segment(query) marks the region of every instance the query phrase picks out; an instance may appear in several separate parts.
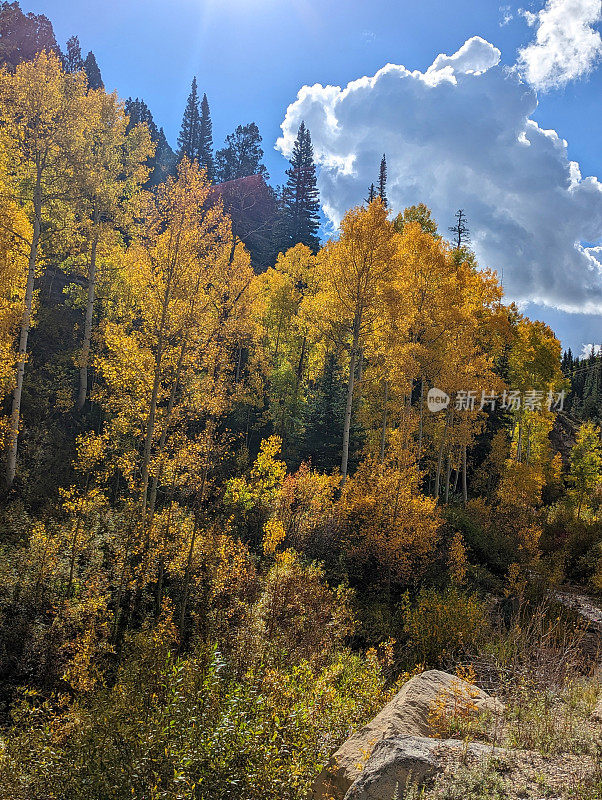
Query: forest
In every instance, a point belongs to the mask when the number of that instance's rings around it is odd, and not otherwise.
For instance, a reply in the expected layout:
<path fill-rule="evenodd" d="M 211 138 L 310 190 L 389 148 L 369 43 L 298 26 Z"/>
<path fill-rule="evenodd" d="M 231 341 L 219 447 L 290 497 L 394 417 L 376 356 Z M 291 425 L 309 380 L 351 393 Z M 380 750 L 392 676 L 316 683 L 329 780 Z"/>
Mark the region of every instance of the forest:
<path fill-rule="evenodd" d="M 333 750 L 386 703 L 408 677 L 424 669 L 467 667 L 511 698 L 510 679 L 544 698 L 552 670 L 559 691 L 590 669 L 578 621 L 553 600 L 559 587 L 575 586 L 592 598 L 602 594 L 602 354 L 565 354 L 552 330 L 505 299 L 499 275 L 476 262 L 463 210 L 437 223 L 424 202 L 393 214 L 386 199 L 387 163 L 329 241 L 320 240 L 319 199 L 310 130 L 301 124 L 284 187 L 270 187 L 256 124 L 242 125 L 215 151 L 208 100 L 193 82 L 176 151 L 171 149 L 144 101 L 106 92 L 94 54 L 83 58 L 75 36 L 61 53 L 49 22 L 5 1 L 0 6 L 0 424 L 4 465 L 0 512 L 0 797 L 15 800 L 303 799 Z"/>

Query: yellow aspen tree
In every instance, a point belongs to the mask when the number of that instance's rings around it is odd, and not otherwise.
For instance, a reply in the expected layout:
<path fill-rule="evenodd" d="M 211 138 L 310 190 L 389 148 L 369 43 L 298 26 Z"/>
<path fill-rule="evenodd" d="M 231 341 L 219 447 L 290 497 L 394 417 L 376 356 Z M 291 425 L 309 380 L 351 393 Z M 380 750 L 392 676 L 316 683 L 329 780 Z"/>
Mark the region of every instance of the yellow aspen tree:
<path fill-rule="evenodd" d="M 449 498 L 452 467 L 455 463 L 456 477 L 461 458 L 456 433 L 461 434 L 463 446 L 468 444 L 480 424 L 476 418 L 469 429 L 461 416 L 454 415 L 453 402 L 445 412 L 424 419 L 425 394 L 433 385 L 453 396 L 458 391 L 484 388 L 489 392 L 501 382 L 494 376 L 489 344 L 480 330 L 490 325 L 489 315 L 499 304 L 501 293 L 494 276 L 477 270 L 474 264 L 457 260 L 447 244 L 427 225 L 409 215 L 402 225 L 396 222 L 396 260 L 367 349 L 366 392 L 368 401 L 362 410 L 364 423 L 372 435 L 372 451 L 383 464 L 387 443 L 394 428 L 400 428 L 404 450 L 414 449 L 418 464 L 427 457 L 434 458 L 433 468 L 436 496 L 444 484 L 444 495 Z M 428 209 L 424 208 L 421 216 L 428 220 Z"/>
<path fill-rule="evenodd" d="M 87 88 L 85 74 L 65 74 L 59 59 L 54 53 L 41 52 L 33 61 L 20 63 L 11 74 L 6 68 L 0 70 L 0 122 L 2 129 L 1 143 L 6 159 L 6 199 L 21 204 L 31 224 L 31 233 L 26 242 L 28 253 L 27 278 L 19 336 L 18 359 L 13 395 L 6 464 L 6 484 L 11 486 L 15 478 L 22 392 L 31 323 L 36 273 L 44 240 L 53 233 L 53 221 L 65 214 L 65 207 L 73 197 L 75 186 L 75 166 L 80 158 L 88 127 Z"/>
<path fill-rule="evenodd" d="M 131 492 L 138 494 L 142 519 L 152 516 L 166 446 L 178 423 L 191 424 L 195 420 L 217 418 L 221 414 L 230 379 L 226 365 L 231 368 L 237 342 L 247 334 L 249 313 L 247 297 L 252 278 L 248 254 L 240 243 L 233 246 L 230 222 L 219 203 L 213 202 L 211 188 L 202 169 L 184 159 L 177 177 L 169 180 L 143 202 L 140 226 L 125 256 L 123 296 L 129 298 L 117 315 L 103 323 L 103 351 L 96 359 L 100 381 L 96 397 L 108 413 L 107 432 L 111 447 L 116 448 L 116 464 L 128 481 Z"/>
<path fill-rule="evenodd" d="M 147 159 L 153 155 L 154 148 L 147 125 L 138 124 L 127 133 L 128 120 L 123 107 L 114 94 L 107 94 L 102 88 L 88 93 L 87 104 L 92 124 L 84 143 L 76 175 L 79 186 L 78 210 L 81 221 L 80 230 L 85 250 L 86 271 L 85 275 L 87 284 L 81 352 L 79 358 L 79 385 L 77 405 L 79 410 L 83 408 L 88 395 L 88 378 L 98 266 L 99 251 L 110 249 L 115 233 L 115 225 L 119 224 L 122 229 L 127 227 L 133 200 L 148 177 Z"/>
<path fill-rule="evenodd" d="M 23 313 L 27 280 L 28 242 L 31 238 L 31 227 L 23 210 L 14 202 L 7 198 L 4 185 L 0 183 L 0 398 L 2 402 L 14 389 L 18 352 L 16 346 L 16 336 Z M 0 436 L 3 441 L 9 430 L 9 419 L 3 418 L 0 422 Z"/>
<path fill-rule="evenodd" d="M 263 346 L 267 359 L 270 364 L 268 378 L 270 386 L 271 415 L 274 426 L 279 435 L 285 437 L 288 430 L 299 420 L 299 397 L 304 373 L 309 359 L 312 342 L 312 324 L 304 310 L 316 294 L 317 286 L 316 261 L 312 251 L 304 245 L 299 244 L 279 256 L 276 265 L 256 278 L 257 313 L 263 336 Z"/>
<path fill-rule="evenodd" d="M 572 486 L 577 508 L 577 517 L 579 521 L 584 503 L 602 481 L 602 446 L 600 430 L 593 423 L 589 422 L 581 425 L 578 431 L 576 441 L 571 451 L 569 479 Z"/>
<path fill-rule="evenodd" d="M 534 443 L 534 435 L 538 426 L 535 417 L 539 417 L 546 412 L 550 393 L 557 393 L 562 390 L 564 383 L 560 365 L 561 346 L 550 328 L 542 322 L 532 321 L 519 315 L 512 330 L 512 338 L 508 354 L 509 385 L 521 394 L 521 403 L 513 412 L 512 448 L 514 457 L 517 462 L 530 461 Z M 525 401 L 530 394 L 533 401 L 530 407 Z M 554 417 L 550 415 L 550 426 Z"/>
<path fill-rule="evenodd" d="M 348 470 L 349 442 L 354 400 L 354 385 L 362 351 L 378 317 L 383 295 L 390 280 L 394 267 L 396 252 L 393 224 L 388 220 L 386 208 L 378 198 L 366 208 L 361 207 L 350 210 L 345 216 L 341 224 L 341 234 L 339 240 L 329 242 L 318 257 L 321 290 L 317 299 L 328 336 L 348 350 L 349 358 L 346 407 L 344 417 L 341 465 L 341 485 L 345 486 Z"/>
<path fill-rule="evenodd" d="M 384 325 L 381 325 L 380 367 L 379 392 L 383 408 L 380 429 L 380 460 L 384 461 L 384 453 L 389 427 L 400 426 L 403 430 L 404 447 L 409 448 L 415 437 L 417 461 L 422 461 L 425 450 L 424 400 L 429 387 L 436 385 L 436 378 L 445 360 L 441 354 L 441 340 L 454 326 L 454 269 L 444 242 L 411 218 L 402 226 L 395 224 L 400 231 L 395 238 L 397 267 L 385 298 Z M 416 410 L 412 406 L 412 396 L 417 393 Z"/>

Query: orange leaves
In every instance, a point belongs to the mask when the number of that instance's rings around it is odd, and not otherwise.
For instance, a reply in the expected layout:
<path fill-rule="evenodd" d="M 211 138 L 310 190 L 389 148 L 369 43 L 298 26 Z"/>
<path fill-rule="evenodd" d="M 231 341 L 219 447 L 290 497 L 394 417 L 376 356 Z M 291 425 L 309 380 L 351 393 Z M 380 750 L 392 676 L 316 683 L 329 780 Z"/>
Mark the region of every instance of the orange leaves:
<path fill-rule="evenodd" d="M 323 321 L 329 336 L 337 338 L 337 327 L 342 324 L 339 336 L 351 335 L 354 322 L 359 326 L 360 337 L 367 332 L 378 317 L 380 299 L 395 269 L 395 246 L 393 226 L 387 218 L 387 211 L 381 202 L 376 200 L 367 208 L 353 208 L 346 214 L 341 224 L 341 237 L 336 241 L 330 241 L 318 256 L 322 305 L 324 313 Z"/>
<path fill-rule="evenodd" d="M 362 561 L 376 560 L 383 582 L 410 583 L 418 579 L 437 543 L 441 521 L 435 507 L 435 501 L 422 495 L 418 487 L 418 472 L 410 466 L 403 471 L 368 463 L 363 465 L 355 476 L 346 486 L 340 502 L 341 523 L 344 546 L 350 556 Z"/>
<path fill-rule="evenodd" d="M 286 537 L 286 533 L 283 525 L 281 521 L 276 519 L 270 519 L 265 523 L 264 527 L 263 550 L 265 555 L 274 555 L 277 549 L 282 543 Z"/>
<path fill-rule="evenodd" d="M 263 642 L 267 651 L 262 655 L 266 661 L 280 665 L 293 663 L 301 659 L 316 663 L 323 663 L 333 651 L 353 629 L 354 625 L 350 606 L 351 592 L 343 587 L 331 589 L 326 582 L 323 569 L 315 564 L 306 565 L 300 556 L 293 551 L 288 550 L 279 555 L 264 579 L 263 590 L 254 609 L 255 641 Z M 249 641 L 249 648 L 258 646 Z"/>
<path fill-rule="evenodd" d="M 452 582 L 457 585 L 461 585 L 465 583 L 466 579 L 468 562 L 466 550 L 462 535 L 457 531 L 453 537 L 449 547 L 448 558 L 448 568 Z"/>
<path fill-rule="evenodd" d="M 410 646 L 419 660 L 426 665 L 448 664 L 452 661 L 457 660 L 460 654 L 474 651 L 476 645 L 486 635 L 487 627 L 486 607 L 475 594 L 467 594 L 454 586 L 449 586 L 442 591 L 432 588 L 422 588 L 414 605 L 406 608 L 404 615 L 405 631 L 410 637 Z"/>
<path fill-rule="evenodd" d="M 31 237 L 31 228 L 26 216 L 20 207 L 6 196 L 6 188 L 0 177 L 0 399 L 13 389 L 17 356 L 15 335 L 23 313 L 27 272 L 27 243 Z M 0 176 L 2 175 L 0 161 Z"/>
<path fill-rule="evenodd" d="M 203 172 L 184 158 L 176 178 L 170 178 L 152 195 L 145 196 L 141 211 L 143 218 L 123 259 L 121 301 L 114 319 L 106 319 L 102 325 L 103 348 L 95 363 L 102 380 L 94 395 L 109 413 L 106 429 L 113 449 L 130 452 L 135 460 L 126 471 L 129 478 L 141 475 L 142 506 L 154 503 L 163 478 L 178 486 L 190 460 L 186 427 L 199 420 L 214 420 L 224 413 L 232 393 L 233 352 L 252 332 L 248 292 L 253 277 L 247 252 L 233 237 L 230 223 Z M 202 478 L 193 470 L 195 480 Z"/>

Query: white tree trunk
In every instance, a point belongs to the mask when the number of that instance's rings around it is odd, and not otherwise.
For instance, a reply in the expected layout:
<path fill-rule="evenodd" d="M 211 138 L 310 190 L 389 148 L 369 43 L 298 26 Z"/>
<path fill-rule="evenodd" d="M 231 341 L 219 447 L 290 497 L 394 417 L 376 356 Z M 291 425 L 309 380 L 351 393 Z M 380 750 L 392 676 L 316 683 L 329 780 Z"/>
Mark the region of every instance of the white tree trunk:
<path fill-rule="evenodd" d="M 21 403 L 28 344 L 28 338 L 31 325 L 32 308 L 35 277 L 35 270 L 41 230 L 41 203 L 38 195 L 34 200 L 34 215 L 33 232 L 29 256 L 24 308 L 20 331 L 18 357 L 15 386 L 13 391 L 6 466 L 6 483 L 9 488 L 12 486 L 16 472 Z"/>

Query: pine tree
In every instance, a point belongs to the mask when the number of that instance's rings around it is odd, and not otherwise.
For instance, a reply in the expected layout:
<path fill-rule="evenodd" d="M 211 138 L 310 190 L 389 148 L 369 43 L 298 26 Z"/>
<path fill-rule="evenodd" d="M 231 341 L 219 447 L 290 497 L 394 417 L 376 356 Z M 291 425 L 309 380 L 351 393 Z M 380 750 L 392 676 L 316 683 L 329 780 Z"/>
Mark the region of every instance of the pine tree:
<path fill-rule="evenodd" d="M 71 73 L 78 72 L 84 68 L 80 44 L 77 36 L 72 36 L 67 40 L 66 47 L 66 52 L 63 60 L 65 71 Z"/>
<path fill-rule="evenodd" d="M 213 152 L 213 146 L 212 123 L 207 95 L 204 93 L 201 105 L 198 144 L 198 155 L 199 167 L 205 167 L 209 180 L 213 180 L 214 176 L 215 168 Z"/>
<path fill-rule="evenodd" d="M 56 41 L 52 24 L 46 15 L 30 13 L 24 14 L 18 3 L 5 1 L 0 3 L 0 64 L 6 64 L 13 67 L 24 61 L 30 61 L 39 53 L 44 50 L 48 53 L 52 52 L 60 56 L 60 49 Z"/>
<path fill-rule="evenodd" d="M 449 231 L 455 234 L 455 239 L 454 244 L 456 249 L 460 250 L 470 244 L 470 233 L 467 224 L 466 215 L 463 209 L 459 209 L 455 216 L 457 220 L 457 223 L 449 228 Z"/>
<path fill-rule="evenodd" d="M 89 51 L 83 63 L 83 69 L 85 70 L 88 81 L 88 87 L 93 90 L 105 88 L 102 78 L 100 68 L 99 68 L 95 57 L 92 51 Z"/>
<path fill-rule="evenodd" d="M 387 167 L 386 156 L 384 153 L 380 165 L 379 180 L 378 195 L 382 201 L 384 206 L 388 208 L 388 201 L 386 192 L 387 174 Z"/>
<path fill-rule="evenodd" d="M 156 147 L 154 159 L 154 168 L 149 179 L 149 184 L 153 186 L 163 182 L 169 175 L 175 175 L 178 161 L 177 157 L 169 143 L 162 127 L 158 131 L 158 136 L 156 142 Z"/>
<path fill-rule="evenodd" d="M 289 168 L 286 172 L 288 179 L 283 193 L 284 209 L 284 230 L 287 249 L 300 243 L 306 245 L 315 253 L 319 248 L 318 230 L 319 226 L 319 196 L 317 186 L 316 173 L 310 132 L 302 121 L 294 146 Z"/>
<path fill-rule="evenodd" d="M 365 201 L 366 204 L 371 204 L 369 203 L 373 202 L 377 195 L 376 190 L 374 183 L 372 183 L 369 188 L 368 196 Z"/>
<path fill-rule="evenodd" d="M 190 161 L 199 160 L 200 130 L 200 111 L 196 77 L 194 76 L 184 113 L 180 133 L 178 139 L 178 155 L 180 159 L 185 155 Z"/>
<path fill-rule="evenodd" d="M 333 352 L 326 352 L 321 373 L 317 378 L 313 391 L 308 399 L 306 414 L 304 435 L 301 444 L 301 454 L 303 458 L 310 460 L 314 468 L 322 470 L 332 470 L 340 463 L 341 453 L 341 443 L 343 436 L 343 424 L 346 400 L 346 386 L 339 362 Z M 355 452 L 358 437 L 358 430 L 354 428 L 352 438 Z"/>
<path fill-rule="evenodd" d="M 163 129 L 159 129 L 154 121 L 152 114 L 144 100 L 128 98 L 125 103 L 125 111 L 129 118 L 127 129 L 128 133 L 136 124 L 144 123 L 148 126 L 152 141 L 156 146 L 154 158 L 149 159 L 148 164 L 151 174 L 147 186 L 155 186 L 164 181 L 167 176 L 175 173 L 177 158 L 166 138 Z"/>
<path fill-rule="evenodd" d="M 256 123 L 250 123 L 244 126 L 239 125 L 233 134 L 227 135 L 225 147 L 216 153 L 216 177 L 218 184 L 258 174 L 267 180 L 269 176 L 268 171 L 262 161 L 264 153 L 261 146 L 262 138 Z"/>

